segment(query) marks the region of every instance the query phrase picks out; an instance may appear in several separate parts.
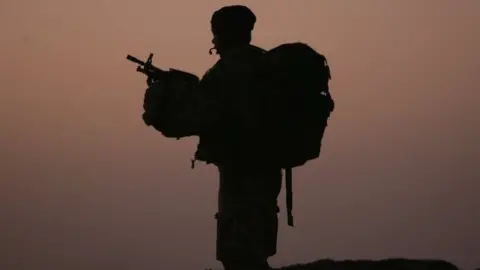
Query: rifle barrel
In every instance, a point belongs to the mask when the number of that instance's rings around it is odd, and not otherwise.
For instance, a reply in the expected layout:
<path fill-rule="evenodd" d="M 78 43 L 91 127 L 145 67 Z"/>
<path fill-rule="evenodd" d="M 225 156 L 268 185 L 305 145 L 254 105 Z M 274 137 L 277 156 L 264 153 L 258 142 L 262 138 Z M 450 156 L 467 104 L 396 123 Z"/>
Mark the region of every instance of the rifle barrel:
<path fill-rule="evenodd" d="M 138 59 L 133 56 L 129 55 L 127 55 L 126 59 L 133 62 L 138 64 L 140 65 L 144 65 L 146 64 L 142 61 Z"/>

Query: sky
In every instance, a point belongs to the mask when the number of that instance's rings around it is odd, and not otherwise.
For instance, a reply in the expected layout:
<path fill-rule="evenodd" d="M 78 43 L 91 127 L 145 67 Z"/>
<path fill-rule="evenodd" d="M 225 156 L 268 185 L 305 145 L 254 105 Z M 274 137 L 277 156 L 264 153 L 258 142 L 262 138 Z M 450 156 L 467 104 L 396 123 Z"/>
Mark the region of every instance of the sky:
<path fill-rule="evenodd" d="M 221 266 L 215 259 L 215 220 L 218 174 L 214 166 L 198 164 L 194 171 L 189 166 L 198 140 L 194 137 L 176 141 L 165 137 L 143 123 L 141 118 L 145 79 L 125 57 L 128 53 L 143 59 L 152 51 L 156 66 L 185 70 L 201 76 L 218 59 L 208 54 L 211 38 L 209 21 L 212 13 L 226 4 L 247 4 L 258 16 L 253 38 L 254 44 L 268 49 L 285 42 L 304 41 L 327 57 L 332 71 L 331 90 L 337 104 L 325 136 L 321 157 L 294 171 L 294 212 L 296 227 L 287 227 L 284 194 L 280 195 L 280 229 L 277 255 L 271 259 L 273 267 L 322 259 L 377 259 L 396 257 L 445 259 L 467 269 L 480 268 L 480 165 L 480 75 L 480 56 L 480 1 L 468 0 L 258 1 L 66 0 L 1 0 L 0 5 L 0 247 L 0 270 L 99 269 L 199 269 Z"/>

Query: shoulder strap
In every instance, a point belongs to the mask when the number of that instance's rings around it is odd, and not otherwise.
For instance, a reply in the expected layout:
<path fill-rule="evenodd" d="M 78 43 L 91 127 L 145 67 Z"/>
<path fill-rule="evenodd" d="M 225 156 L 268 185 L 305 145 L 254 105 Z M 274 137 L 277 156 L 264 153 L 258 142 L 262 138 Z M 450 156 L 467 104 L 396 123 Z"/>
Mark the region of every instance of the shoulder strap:
<path fill-rule="evenodd" d="M 292 210 L 293 208 L 293 200 L 292 181 L 292 168 L 286 168 L 285 170 L 286 190 L 286 196 L 287 212 L 288 218 L 287 216 L 288 221 L 287 221 L 289 226 L 293 227 L 294 226 Z"/>

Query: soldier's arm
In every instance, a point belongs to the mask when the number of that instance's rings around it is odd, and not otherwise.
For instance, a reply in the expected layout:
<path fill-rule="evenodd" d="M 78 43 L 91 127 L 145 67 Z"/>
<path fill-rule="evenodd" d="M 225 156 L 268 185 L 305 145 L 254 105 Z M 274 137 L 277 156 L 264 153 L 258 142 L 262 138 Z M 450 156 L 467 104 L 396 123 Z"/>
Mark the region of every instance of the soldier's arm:
<path fill-rule="evenodd" d="M 199 85 L 199 81 L 198 77 L 192 74 L 181 71 L 171 70 L 163 80 L 157 82 L 149 87 L 145 94 L 144 106 L 145 112 L 143 116 L 145 123 L 153 127 L 167 137 L 172 138 L 178 138 L 196 135 L 197 129 L 194 117 L 197 109 L 197 93 Z"/>

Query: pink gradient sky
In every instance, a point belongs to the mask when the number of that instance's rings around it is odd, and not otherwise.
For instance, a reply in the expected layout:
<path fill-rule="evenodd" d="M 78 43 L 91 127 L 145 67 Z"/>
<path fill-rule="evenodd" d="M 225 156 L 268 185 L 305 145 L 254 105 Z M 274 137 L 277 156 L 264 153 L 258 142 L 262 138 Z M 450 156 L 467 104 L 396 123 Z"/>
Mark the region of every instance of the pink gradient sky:
<path fill-rule="evenodd" d="M 295 216 L 297 226 L 293 229 L 286 226 L 283 192 L 280 198 L 282 208 L 278 255 L 272 260 L 273 266 L 325 258 L 343 259 L 400 257 L 445 259 L 467 268 L 480 267 L 480 142 L 480 75 L 480 31 L 480 0 L 336 1 L 234 1 L 88 0 L 6 0 L 0 2 L 0 159 L 0 270 L 147 269 L 200 269 L 219 266 L 214 258 L 217 175 L 215 167 L 202 165 L 191 171 L 189 161 L 197 142 L 196 138 L 175 141 L 164 138 L 141 122 L 144 77 L 135 72 L 136 65 L 125 60 L 127 53 L 143 58 L 153 51 L 156 65 L 182 69 L 201 75 L 217 59 L 207 53 L 210 46 L 209 20 L 212 12 L 224 4 L 247 3 L 259 16 L 253 42 L 266 48 L 288 41 L 305 41 L 327 56 L 333 72 L 332 90 L 338 104 L 327 132 L 322 157 L 295 171 Z"/>

